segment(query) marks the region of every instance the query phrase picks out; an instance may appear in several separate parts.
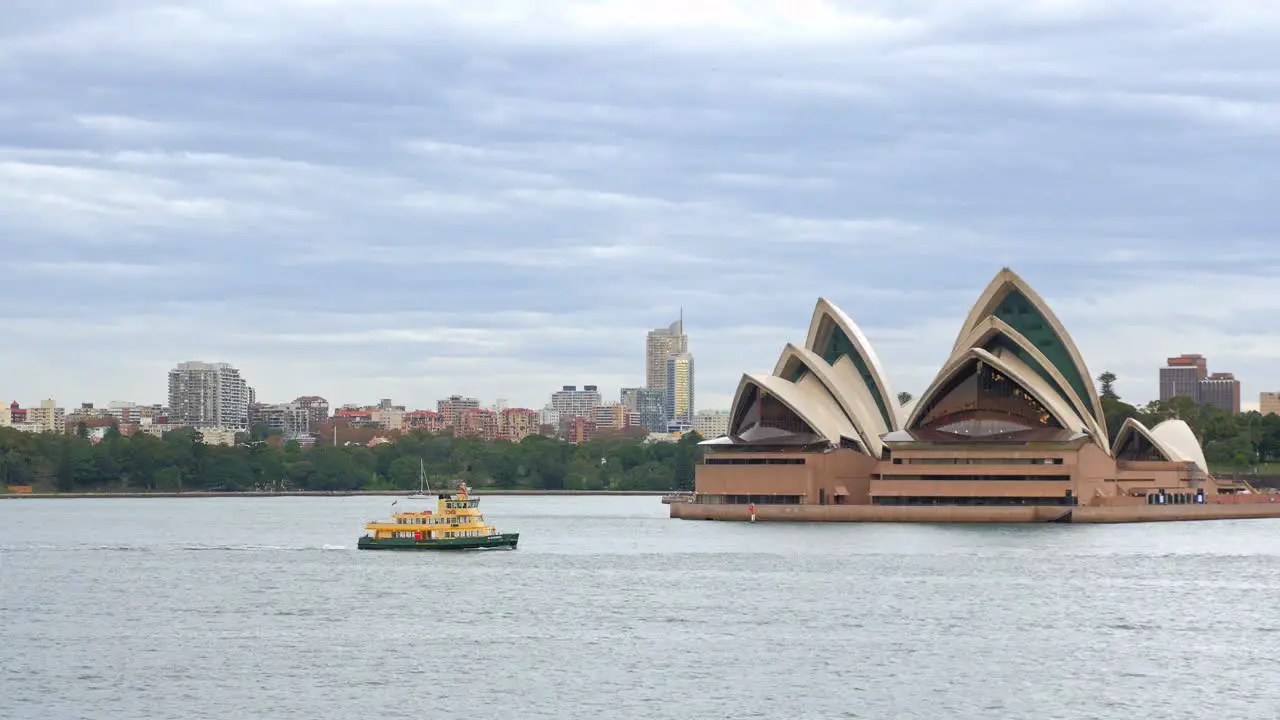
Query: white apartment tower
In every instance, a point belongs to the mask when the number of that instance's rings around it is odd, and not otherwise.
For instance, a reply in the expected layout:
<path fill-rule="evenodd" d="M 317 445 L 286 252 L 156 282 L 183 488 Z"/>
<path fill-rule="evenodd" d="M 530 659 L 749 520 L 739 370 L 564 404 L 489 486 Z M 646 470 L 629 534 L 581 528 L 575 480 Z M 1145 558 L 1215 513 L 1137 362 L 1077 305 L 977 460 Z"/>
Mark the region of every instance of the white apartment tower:
<path fill-rule="evenodd" d="M 249 389 L 239 370 L 226 363 L 210 363 L 193 361 L 180 363 L 168 373 L 168 401 L 171 423 L 200 428 L 223 428 L 244 429 L 248 427 Z"/>
<path fill-rule="evenodd" d="M 559 418 L 576 417 L 587 419 L 593 419 L 595 408 L 601 405 L 601 396 L 596 385 L 584 385 L 582 390 L 578 390 L 576 386 L 566 385 L 560 390 L 552 394 L 549 407 L 557 413 Z"/>
<path fill-rule="evenodd" d="M 682 310 L 679 319 L 668 327 L 651 330 L 646 336 L 646 368 L 645 375 L 647 388 L 665 391 L 667 386 L 667 360 L 670 356 L 685 353 L 688 349 L 688 341 L 683 329 L 683 316 Z"/>

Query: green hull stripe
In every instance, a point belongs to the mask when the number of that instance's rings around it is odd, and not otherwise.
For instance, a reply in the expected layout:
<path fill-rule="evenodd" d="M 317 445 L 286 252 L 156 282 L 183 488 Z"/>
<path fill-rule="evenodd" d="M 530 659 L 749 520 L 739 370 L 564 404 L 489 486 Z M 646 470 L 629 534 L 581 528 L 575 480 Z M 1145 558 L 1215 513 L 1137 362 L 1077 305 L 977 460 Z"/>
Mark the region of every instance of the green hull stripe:
<path fill-rule="evenodd" d="M 406 538 L 375 539 L 361 536 L 358 541 L 357 549 L 382 550 L 435 550 L 516 547 L 519 536 L 518 532 L 491 536 L 470 538 L 452 538 L 421 540 Z"/>

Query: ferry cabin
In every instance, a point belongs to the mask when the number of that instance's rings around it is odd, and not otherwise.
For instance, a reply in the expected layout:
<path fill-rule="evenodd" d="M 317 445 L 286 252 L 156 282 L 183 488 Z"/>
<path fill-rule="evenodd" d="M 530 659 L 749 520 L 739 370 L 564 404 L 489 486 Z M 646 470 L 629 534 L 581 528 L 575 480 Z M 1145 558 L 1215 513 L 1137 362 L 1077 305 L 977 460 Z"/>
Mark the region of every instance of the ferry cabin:
<path fill-rule="evenodd" d="M 420 540 L 483 537 L 499 534 L 496 528 L 484 524 L 484 519 L 478 508 L 478 498 L 450 498 L 441 500 L 438 504 L 442 514 L 436 514 L 430 511 L 394 513 L 391 522 L 372 522 L 367 527 L 375 539 L 388 539 L 395 538 Z"/>

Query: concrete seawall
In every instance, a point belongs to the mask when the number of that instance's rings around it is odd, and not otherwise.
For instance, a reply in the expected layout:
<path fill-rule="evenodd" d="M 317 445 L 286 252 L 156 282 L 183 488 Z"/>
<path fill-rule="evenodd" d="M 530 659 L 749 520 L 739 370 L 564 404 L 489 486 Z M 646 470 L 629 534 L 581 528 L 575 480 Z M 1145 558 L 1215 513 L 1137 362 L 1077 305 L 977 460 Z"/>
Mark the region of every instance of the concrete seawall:
<path fill-rule="evenodd" d="M 1041 506 L 1035 507 L 885 506 L 869 505 L 756 505 L 757 521 L 786 522 L 905 522 L 960 523 L 1023 523 L 1050 522 L 1065 515 L 1071 508 Z M 670 514 L 672 518 L 736 521 L 749 521 L 748 506 L 686 503 L 672 503 Z"/>
<path fill-rule="evenodd" d="M 1280 518 L 1280 502 L 1233 502 L 1229 503 L 1213 503 L 1202 505 L 1177 505 L 1093 506 L 1077 508 L 1073 513 L 1071 523 L 1121 523 L 1187 521 L 1239 519 Z"/>
<path fill-rule="evenodd" d="M 1196 505 L 1149 505 L 1064 507 L 1060 506 L 890 506 L 868 505 L 756 505 L 757 521 L 784 522 L 914 522 L 937 523 L 1033 523 L 1056 522 L 1085 523 L 1123 523 L 1268 518 L 1280 518 L 1280 502 L 1254 502 Z M 696 520 L 749 521 L 748 506 L 687 503 L 672 503 L 669 517 Z"/>

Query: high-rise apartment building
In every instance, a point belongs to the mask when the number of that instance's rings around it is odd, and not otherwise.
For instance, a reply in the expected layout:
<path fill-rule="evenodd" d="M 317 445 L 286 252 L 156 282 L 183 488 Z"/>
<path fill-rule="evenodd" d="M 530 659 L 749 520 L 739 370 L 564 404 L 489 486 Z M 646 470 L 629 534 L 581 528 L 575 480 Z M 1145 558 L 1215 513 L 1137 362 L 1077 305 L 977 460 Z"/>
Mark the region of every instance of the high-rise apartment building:
<path fill-rule="evenodd" d="M 318 396 L 302 396 L 295 399 L 292 404 L 296 405 L 304 409 L 307 417 L 307 431 L 314 432 L 324 422 L 328 420 L 329 414 L 329 403 L 325 398 Z"/>
<path fill-rule="evenodd" d="M 1167 358 L 1166 367 L 1160 369 L 1159 378 L 1160 400 L 1165 401 L 1179 396 L 1191 398 L 1199 404 L 1211 406 L 1232 414 L 1240 413 L 1240 383 L 1232 373 L 1208 373 L 1206 357 L 1199 354 L 1183 354 L 1177 357 Z"/>
<path fill-rule="evenodd" d="M 437 402 L 437 411 L 445 427 L 454 427 L 459 421 L 460 416 L 466 411 L 479 409 L 480 405 L 479 400 L 473 397 L 464 397 L 457 394 Z"/>
<path fill-rule="evenodd" d="M 684 332 L 682 312 L 680 318 L 668 327 L 651 330 L 646 336 L 646 366 L 645 370 L 646 388 L 665 390 L 667 378 L 667 360 L 670 356 L 688 352 L 688 340 Z"/>
<path fill-rule="evenodd" d="M 248 427 L 249 389 L 239 370 L 225 362 L 211 363 L 191 361 L 178 364 L 168 375 L 169 421 L 173 423 L 199 428 L 224 428 L 243 429 Z"/>
<path fill-rule="evenodd" d="M 667 425 L 666 402 L 666 394 L 665 389 L 650 388 L 623 388 L 620 393 L 620 401 L 622 405 L 639 416 L 639 424 L 651 432 L 658 433 L 665 432 Z"/>
<path fill-rule="evenodd" d="M 694 359 L 692 354 L 685 352 L 667 357 L 667 366 L 665 396 L 665 408 L 668 422 L 684 424 L 691 423 L 695 412 L 694 393 Z"/>
<path fill-rule="evenodd" d="M 570 417 L 577 417 L 589 420 L 593 418 L 595 408 L 601 405 L 601 396 L 596 385 L 586 385 L 579 391 L 575 385 L 564 385 L 561 390 L 552 394 L 550 404 L 552 410 L 557 411 L 561 422 Z"/>

